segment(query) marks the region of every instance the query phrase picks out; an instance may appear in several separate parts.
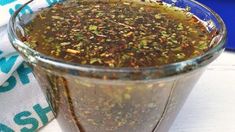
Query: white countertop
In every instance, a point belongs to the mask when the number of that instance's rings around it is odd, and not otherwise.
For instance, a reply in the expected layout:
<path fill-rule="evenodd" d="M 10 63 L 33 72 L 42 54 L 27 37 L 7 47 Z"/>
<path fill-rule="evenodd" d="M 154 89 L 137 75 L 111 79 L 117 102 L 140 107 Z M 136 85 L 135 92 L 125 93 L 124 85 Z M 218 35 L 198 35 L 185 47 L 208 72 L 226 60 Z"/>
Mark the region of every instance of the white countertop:
<path fill-rule="evenodd" d="M 224 52 L 218 59 L 209 66 L 196 85 L 189 96 L 185 104 L 181 110 L 169 132 L 235 132 L 235 52 Z M 62 132 L 56 120 L 54 120 L 39 132 Z"/>

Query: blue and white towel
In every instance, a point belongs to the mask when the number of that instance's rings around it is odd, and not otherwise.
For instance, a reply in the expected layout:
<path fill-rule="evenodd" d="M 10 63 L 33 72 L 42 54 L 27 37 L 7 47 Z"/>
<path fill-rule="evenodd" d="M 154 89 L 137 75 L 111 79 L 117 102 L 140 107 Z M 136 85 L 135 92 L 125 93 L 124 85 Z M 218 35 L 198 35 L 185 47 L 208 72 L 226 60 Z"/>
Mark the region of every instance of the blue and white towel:
<path fill-rule="evenodd" d="M 42 93 L 39 86 L 32 73 L 32 70 L 24 63 L 22 58 L 14 49 L 11 45 L 8 39 L 6 27 L 10 17 L 16 10 L 30 0 L 0 0 L 0 132 L 29 132 L 34 131 L 46 124 L 53 118 L 53 114 Z M 33 3 L 26 7 L 21 13 L 28 12 L 32 12 L 36 10 L 40 7 L 46 7 L 56 2 L 58 2 L 61 0 L 34 0 Z"/>

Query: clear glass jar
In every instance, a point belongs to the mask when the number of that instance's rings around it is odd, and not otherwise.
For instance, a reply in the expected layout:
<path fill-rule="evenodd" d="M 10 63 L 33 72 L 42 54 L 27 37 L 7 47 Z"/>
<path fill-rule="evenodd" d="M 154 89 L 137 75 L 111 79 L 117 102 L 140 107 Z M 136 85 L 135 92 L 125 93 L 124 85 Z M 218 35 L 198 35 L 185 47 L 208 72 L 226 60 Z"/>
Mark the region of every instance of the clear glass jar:
<path fill-rule="evenodd" d="M 190 92 L 196 82 L 207 65 L 217 58 L 223 50 L 226 39 L 226 29 L 224 23 L 217 14 L 207 7 L 193 0 L 162 0 L 162 2 L 175 6 L 186 9 L 190 8 L 190 12 L 202 20 L 203 20 L 209 31 L 218 30 L 218 35 L 214 37 L 211 43 L 211 49 L 202 55 L 189 60 L 157 67 L 150 67 L 137 69 L 127 68 L 107 68 L 96 66 L 88 66 L 61 61 L 39 53 L 30 48 L 19 39 L 18 35 L 24 35 L 23 27 L 27 22 L 33 18 L 34 14 L 30 14 L 20 15 L 19 12 L 24 8 L 20 8 L 11 18 L 8 27 L 8 32 L 11 43 L 19 53 L 23 56 L 25 60 L 32 68 L 33 72 L 45 94 L 53 110 L 55 116 L 63 130 L 67 132 L 121 132 L 167 132 L 177 114 Z M 32 4 L 27 2 L 24 6 Z"/>

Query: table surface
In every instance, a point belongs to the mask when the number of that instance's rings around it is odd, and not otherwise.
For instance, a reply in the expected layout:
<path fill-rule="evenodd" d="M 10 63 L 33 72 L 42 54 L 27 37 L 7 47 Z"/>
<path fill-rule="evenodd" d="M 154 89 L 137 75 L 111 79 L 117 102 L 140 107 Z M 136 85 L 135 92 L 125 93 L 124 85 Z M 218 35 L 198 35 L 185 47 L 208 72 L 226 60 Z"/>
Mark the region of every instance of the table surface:
<path fill-rule="evenodd" d="M 174 123 L 169 132 L 235 132 L 235 71 L 235 52 L 224 52 L 219 58 L 207 67 L 207 69 L 198 82 L 192 91 L 176 119 Z M 40 132 L 62 132 L 56 120 L 51 121 L 47 126 L 40 130 Z"/>

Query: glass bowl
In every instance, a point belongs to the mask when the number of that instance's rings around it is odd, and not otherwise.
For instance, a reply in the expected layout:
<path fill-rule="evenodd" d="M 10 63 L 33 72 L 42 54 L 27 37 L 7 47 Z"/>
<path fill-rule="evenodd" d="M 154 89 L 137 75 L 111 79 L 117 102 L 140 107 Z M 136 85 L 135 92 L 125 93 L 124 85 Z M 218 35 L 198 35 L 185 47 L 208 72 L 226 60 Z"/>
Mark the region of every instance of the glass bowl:
<path fill-rule="evenodd" d="M 162 3 L 181 8 L 193 14 L 203 21 L 209 32 L 217 31 L 218 33 L 211 41 L 209 50 L 203 54 L 194 58 L 184 61 L 156 67 L 148 67 L 136 69 L 130 68 L 111 68 L 105 67 L 84 65 L 76 64 L 55 59 L 40 53 L 30 48 L 19 39 L 19 35 L 24 35 L 24 25 L 28 23 L 35 15 L 30 13 L 22 15 L 20 12 L 24 9 L 23 7 L 30 5 L 31 1 L 27 3 L 14 13 L 10 20 L 8 27 L 8 33 L 10 41 L 14 47 L 32 68 L 33 72 L 41 87 L 63 131 L 70 132 L 76 131 L 85 132 L 165 132 L 169 129 L 177 114 L 190 92 L 194 85 L 197 81 L 207 65 L 217 58 L 223 50 L 226 40 L 226 28 L 221 18 L 213 11 L 207 7 L 193 0 L 162 0 Z"/>

